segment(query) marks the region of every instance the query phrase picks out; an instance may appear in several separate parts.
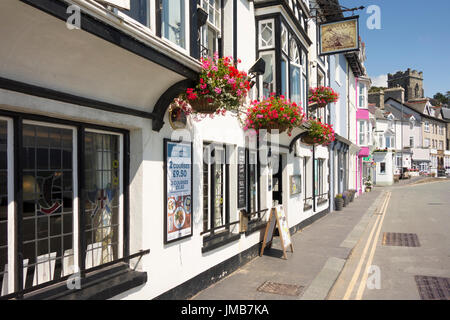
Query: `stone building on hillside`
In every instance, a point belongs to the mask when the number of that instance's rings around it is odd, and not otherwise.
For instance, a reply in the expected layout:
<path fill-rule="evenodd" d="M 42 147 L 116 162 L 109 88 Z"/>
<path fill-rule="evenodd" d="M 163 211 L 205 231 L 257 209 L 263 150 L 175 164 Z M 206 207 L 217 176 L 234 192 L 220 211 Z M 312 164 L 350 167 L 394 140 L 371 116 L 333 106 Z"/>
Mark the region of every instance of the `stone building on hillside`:
<path fill-rule="evenodd" d="M 405 100 L 407 101 L 413 99 L 420 98 L 424 98 L 423 79 L 423 72 L 419 72 L 415 70 L 408 68 L 405 72 L 398 71 L 393 75 L 388 73 L 388 78 L 387 82 L 388 84 L 388 88 L 393 88 L 399 86 L 405 89 Z"/>

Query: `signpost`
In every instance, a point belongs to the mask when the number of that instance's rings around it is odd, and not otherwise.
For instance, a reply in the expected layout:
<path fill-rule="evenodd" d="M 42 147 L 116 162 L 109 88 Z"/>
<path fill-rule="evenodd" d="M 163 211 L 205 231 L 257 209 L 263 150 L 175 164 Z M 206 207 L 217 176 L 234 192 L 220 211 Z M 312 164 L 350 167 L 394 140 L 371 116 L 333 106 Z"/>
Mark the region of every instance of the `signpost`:
<path fill-rule="evenodd" d="M 276 227 L 278 228 L 280 240 L 283 252 L 283 258 L 287 259 L 286 251 L 289 246 L 292 252 L 294 252 L 292 242 L 290 237 L 290 233 L 285 213 L 281 204 L 277 206 L 272 208 L 271 211 L 268 223 L 267 224 L 262 246 L 260 256 L 262 256 L 266 246 L 270 248 L 271 247 L 274 233 Z"/>

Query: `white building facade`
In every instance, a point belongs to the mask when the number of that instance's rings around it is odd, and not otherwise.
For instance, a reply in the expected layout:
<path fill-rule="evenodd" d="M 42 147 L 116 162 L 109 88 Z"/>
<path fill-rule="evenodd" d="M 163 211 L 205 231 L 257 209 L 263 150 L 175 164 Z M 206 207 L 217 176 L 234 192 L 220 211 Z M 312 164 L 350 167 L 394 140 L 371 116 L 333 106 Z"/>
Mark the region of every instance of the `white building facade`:
<path fill-rule="evenodd" d="M 1 39 L 9 45 L 0 47 L 0 130 L 3 157 L 0 232 L 6 240 L 0 243 L 0 266 L 1 296 L 6 298 L 149 299 L 185 299 L 224 277 L 258 255 L 270 209 L 275 205 L 283 205 L 291 234 L 331 211 L 334 195 L 357 186 L 356 103 L 355 75 L 345 55 L 322 57 L 317 54 L 317 23 L 311 16 L 309 1 L 245 1 L 241 0 L 189 1 L 131 1 L 127 10 L 128 1 L 60 0 L 5 0 L 0 3 Z M 201 71 L 200 57 L 210 56 L 215 52 L 242 60 L 238 68 L 248 71 L 260 57 L 265 61 L 265 72 L 257 77 L 247 102 L 272 94 L 285 95 L 307 110 L 308 88 L 320 85 L 340 86 L 340 101 L 315 115 L 325 122 L 336 124 L 339 142 L 329 147 L 307 145 L 294 138 L 302 131 L 295 128 L 292 134 L 248 136 L 234 113 L 196 122 L 189 118 L 181 131 L 173 124 L 169 105 L 174 98 L 195 84 Z M 187 180 L 187 195 L 171 197 L 171 166 L 178 163 Z M 64 290 L 67 279 L 79 272 L 85 290 Z M 184 207 L 183 214 L 171 213 L 172 205 Z M 184 151 L 174 156 L 174 147 Z"/>

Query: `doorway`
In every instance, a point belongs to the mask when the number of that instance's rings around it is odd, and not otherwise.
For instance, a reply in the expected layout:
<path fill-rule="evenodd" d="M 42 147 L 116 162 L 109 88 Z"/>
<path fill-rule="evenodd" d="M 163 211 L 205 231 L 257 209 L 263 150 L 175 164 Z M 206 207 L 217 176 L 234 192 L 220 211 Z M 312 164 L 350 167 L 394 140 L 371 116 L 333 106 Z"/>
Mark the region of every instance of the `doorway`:
<path fill-rule="evenodd" d="M 283 167 L 283 156 L 280 154 L 274 154 L 272 161 L 273 165 L 272 170 L 272 181 L 273 185 L 272 190 L 272 201 L 274 206 L 277 205 L 282 205 L 283 203 L 282 198 L 283 200 L 283 181 L 282 177 Z"/>

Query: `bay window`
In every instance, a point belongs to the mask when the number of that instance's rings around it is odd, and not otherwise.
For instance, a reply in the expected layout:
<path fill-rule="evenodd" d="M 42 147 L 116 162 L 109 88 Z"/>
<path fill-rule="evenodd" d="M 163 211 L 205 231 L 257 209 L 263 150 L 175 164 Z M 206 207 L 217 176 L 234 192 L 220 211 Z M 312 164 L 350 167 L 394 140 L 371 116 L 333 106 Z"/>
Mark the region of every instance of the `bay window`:
<path fill-rule="evenodd" d="M 43 286 L 61 281 L 75 273 L 88 271 L 92 268 L 123 258 L 125 250 L 124 211 L 125 198 L 124 193 L 124 138 L 128 132 L 111 128 L 106 131 L 82 124 L 45 118 L 41 121 L 39 116 L 29 120 L 26 115 L 14 118 L 0 118 L 0 279 L 1 297 L 24 289 L 29 292 Z M 13 131 L 18 134 L 13 138 Z"/>
<path fill-rule="evenodd" d="M 301 80 L 300 56 L 298 47 L 295 41 L 292 39 L 290 42 L 290 55 L 289 53 L 290 61 L 290 99 L 298 104 L 301 104 L 302 101 L 301 90 L 302 87 Z"/>
<path fill-rule="evenodd" d="M 263 98 L 264 97 L 269 97 L 271 93 L 275 91 L 275 72 L 274 53 L 272 52 L 268 52 L 270 53 L 265 53 L 261 55 L 261 56 L 265 62 L 266 67 L 265 68 L 265 72 L 261 77 L 261 88 L 260 92 Z"/>
<path fill-rule="evenodd" d="M 368 138 L 369 134 L 368 127 L 368 122 L 365 120 L 358 120 L 359 128 L 358 127 L 359 132 L 358 137 L 359 135 L 359 140 L 358 144 L 362 146 L 368 145 L 369 141 Z"/>
<path fill-rule="evenodd" d="M 281 94 L 286 96 L 287 98 L 289 93 L 288 88 L 289 79 L 288 72 L 288 64 L 287 60 L 283 57 L 281 60 Z"/>
<path fill-rule="evenodd" d="M 307 104 L 307 93 L 306 62 L 306 50 L 302 47 L 301 42 L 282 17 L 271 18 L 258 21 L 258 56 L 264 59 L 266 66 L 265 73 L 259 79 L 259 89 L 260 98 L 269 97 L 271 93 L 283 95 L 304 108 Z M 279 51 L 275 50 L 276 46 L 280 46 Z M 274 58 L 279 56 L 281 57 L 278 61 Z M 279 32 L 274 31 L 279 30 Z"/>
<path fill-rule="evenodd" d="M 359 93 L 358 97 L 359 99 L 359 108 L 367 108 L 366 101 L 366 87 L 364 83 L 360 82 L 359 83 Z"/>

